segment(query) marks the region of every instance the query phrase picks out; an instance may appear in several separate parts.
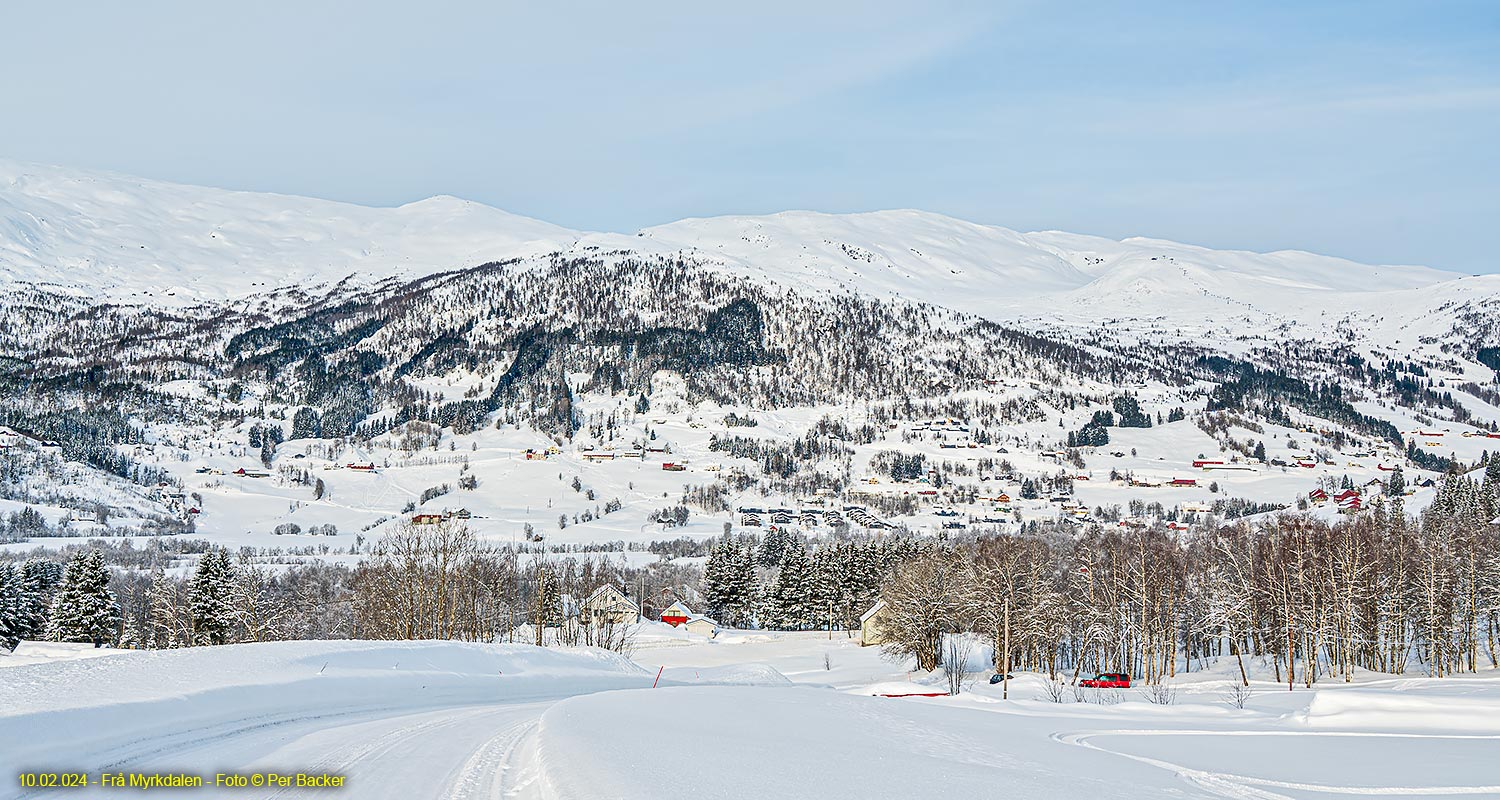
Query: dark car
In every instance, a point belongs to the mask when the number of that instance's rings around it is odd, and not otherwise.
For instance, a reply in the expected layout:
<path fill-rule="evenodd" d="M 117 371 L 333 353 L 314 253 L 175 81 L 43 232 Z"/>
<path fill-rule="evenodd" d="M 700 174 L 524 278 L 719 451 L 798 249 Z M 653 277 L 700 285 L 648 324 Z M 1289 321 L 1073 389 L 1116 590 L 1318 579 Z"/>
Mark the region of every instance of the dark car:
<path fill-rule="evenodd" d="M 989 682 L 992 685 L 1001 683 L 1008 679 L 1014 680 L 1014 675 L 1005 675 L 997 673 L 990 677 Z"/>
<path fill-rule="evenodd" d="M 1080 681 L 1080 686 L 1090 688 L 1131 688 L 1131 675 L 1120 673 L 1099 673 L 1093 678 Z"/>

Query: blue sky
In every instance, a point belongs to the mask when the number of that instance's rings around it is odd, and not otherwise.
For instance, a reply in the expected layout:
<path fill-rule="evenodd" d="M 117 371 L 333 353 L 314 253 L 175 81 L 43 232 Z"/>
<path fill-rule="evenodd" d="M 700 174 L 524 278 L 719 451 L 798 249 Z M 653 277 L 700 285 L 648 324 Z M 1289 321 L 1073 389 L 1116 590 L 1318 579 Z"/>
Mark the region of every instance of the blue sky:
<path fill-rule="evenodd" d="M 836 212 L 911 207 L 1014 228 L 1170 238 L 1224 248 L 1304 249 L 1379 263 L 1418 263 L 1468 272 L 1500 272 L 1493 236 L 1500 210 L 1500 2 L 961 2 L 638 3 L 274 2 L 221 4 L 141 1 L 7 4 L 0 14 L 1 157 L 135 173 L 168 180 L 393 205 L 436 194 L 454 194 L 572 227 L 624 231 L 685 217 L 805 208 Z"/>

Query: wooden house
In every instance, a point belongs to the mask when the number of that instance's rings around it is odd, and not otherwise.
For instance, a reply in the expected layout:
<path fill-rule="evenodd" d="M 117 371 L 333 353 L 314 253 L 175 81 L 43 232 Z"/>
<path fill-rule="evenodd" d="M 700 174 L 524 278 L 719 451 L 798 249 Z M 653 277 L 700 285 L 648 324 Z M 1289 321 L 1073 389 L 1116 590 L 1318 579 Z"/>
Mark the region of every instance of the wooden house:
<path fill-rule="evenodd" d="M 640 608 L 615 586 L 607 584 L 595 590 L 581 603 L 581 612 L 587 621 L 597 624 L 611 623 L 616 624 L 627 624 L 636 622 L 640 615 Z"/>
<path fill-rule="evenodd" d="M 876 600 L 878 601 L 860 617 L 860 646 L 870 646 L 883 644 L 888 640 L 884 629 L 889 619 L 888 607 L 884 600 Z"/>
<path fill-rule="evenodd" d="M 679 600 L 675 602 L 663 611 L 659 617 L 660 621 L 674 627 L 682 625 L 688 622 L 691 618 L 695 616 L 694 612 Z"/>
<path fill-rule="evenodd" d="M 716 636 L 720 628 L 717 622 L 703 615 L 694 614 L 681 626 L 690 633 L 712 637 Z"/>

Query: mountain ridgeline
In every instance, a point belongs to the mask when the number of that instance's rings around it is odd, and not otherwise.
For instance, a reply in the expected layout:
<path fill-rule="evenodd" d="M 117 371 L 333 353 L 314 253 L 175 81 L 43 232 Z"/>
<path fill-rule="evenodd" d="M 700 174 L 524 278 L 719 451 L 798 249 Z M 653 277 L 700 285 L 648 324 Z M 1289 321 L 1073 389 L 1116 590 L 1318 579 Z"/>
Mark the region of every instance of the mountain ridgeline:
<path fill-rule="evenodd" d="M 132 470 L 110 446 L 137 440 L 130 419 L 234 424 L 238 409 L 216 401 L 221 393 L 236 405 L 249 390 L 263 403 L 303 407 L 303 429 L 327 437 L 371 437 L 414 419 L 466 432 L 485 424 L 527 424 L 565 441 L 591 421 L 574 407 L 578 394 L 644 396 L 661 370 L 681 374 L 692 400 L 770 408 L 819 405 L 854 400 L 882 402 L 896 415 L 916 401 L 951 398 L 1006 381 L 1035 388 L 1030 397 L 982 402 L 977 421 L 994 425 L 1039 419 L 1047 406 L 1066 410 L 1091 399 L 1054 387 L 1091 381 L 1103 391 L 1151 380 L 1179 386 L 1185 400 L 1209 391 L 1209 406 L 1282 422 L 1289 406 L 1381 440 L 1402 441 L 1394 426 L 1354 410 L 1344 395 L 1346 384 L 1388 392 L 1409 403 L 1442 405 L 1442 395 L 1400 392 L 1387 373 L 1349 369 L 1347 348 L 1312 351 L 1295 364 L 1257 364 L 1182 342 L 1149 343 L 1112 338 L 1108 329 L 1008 325 L 925 304 L 876 298 L 852 292 L 802 292 L 713 270 L 686 258 L 603 252 L 591 257 L 502 262 L 344 293 L 321 294 L 284 290 L 245 300 L 166 309 L 82 301 L 35 289 L 6 298 L 0 338 L 10 356 L 0 364 L 1 422 L 63 441 L 75 457 L 124 476 Z M 162 390 L 181 380 L 204 385 L 202 396 Z M 460 398 L 430 387 L 451 378 L 467 386 Z"/>
<path fill-rule="evenodd" d="M 59 443 L 64 455 L 134 481 L 161 478 L 135 464 L 129 450 L 150 444 L 146 428 L 157 423 L 221 431 L 269 417 L 297 419 L 290 433 L 365 440 L 414 420 L 468 433 L 485 425 L 530 427 L 563 442 L 608 421 L 592 398 L 611 396 L 639 410 L 662 374 L 679 375 L 687 403 L 763 410 L 861 403 L 862 424 L 944 414 L 972 422 L 975 442 L 997 441 L 990 429 L 1014 423 L 1056 422 L 1058 445 L 1085 420 L 1063 421 L 1073 410 L 1107 408 L 1122 395 L 1150 384 L 1162 410 L 1181 407 L 1301 429 L 1313 416 L 1328 435 L 1411 447 L 1381 405 L 1416 420 L 1491 426 L 1500 400 L 1500 280 L 1411 267 L 1373 267 L 1313 254 L 1218 251 L 1154 239 L 1111 240 L 1057 232 L 1022 233 L 916 211 L 832 215 L 809 212 L 688 220 L 621 235 L 572 231 L 448 197 L 388 209 L 173 185 L 116 175 L 0 162 L 0 282 L 0 424 Z M 1429 468 L 1445 463 L 1437 451 L 1412 456 Z"/>

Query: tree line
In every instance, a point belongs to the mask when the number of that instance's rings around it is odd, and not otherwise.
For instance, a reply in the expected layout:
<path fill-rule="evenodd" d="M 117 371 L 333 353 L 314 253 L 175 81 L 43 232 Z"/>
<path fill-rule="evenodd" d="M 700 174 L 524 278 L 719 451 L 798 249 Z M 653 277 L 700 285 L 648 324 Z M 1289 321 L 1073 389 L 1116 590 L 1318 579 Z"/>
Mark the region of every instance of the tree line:
<path fill-rule="evenodd" d="M 1453 475 L 1442 484 L 1432 505 L 1416 518 L 1405 514 L 1401 498 L 1379 499 L 1371 512 L 1331 523 L 1305 515 L 1283 515 L 1263 523 L 1202 527 L 1186 534 L 1167 530 L 1091 527 L 1076 537 L 1052 533 L 987 537 L 926 551 L 896 568 L 879 593 L 886 604 L 881 622 L 891 654 L 914 657 L 924 670 L 940 666 L 944 638 L 957 633 L 977 633 L 995 646 L 995 665 L 1075 676 L 1083 671 L 1126 672 L 1155 684 L 1220 657 L 1234 657 L 1246 682 L 1245 658 L 1268 660 L 1278 681 L 1308 685 L 1323 679 L 1351 680 L 1356 669 L 1402 674 L 1415 666 L 1435 677 L 1496 666 L 1500 628 L 1500 530 L 1490 522 L 1500 515 L 1500 468 L 1491 468 L 1483 481 Z"/>

